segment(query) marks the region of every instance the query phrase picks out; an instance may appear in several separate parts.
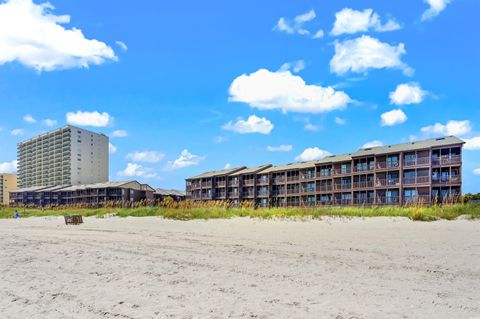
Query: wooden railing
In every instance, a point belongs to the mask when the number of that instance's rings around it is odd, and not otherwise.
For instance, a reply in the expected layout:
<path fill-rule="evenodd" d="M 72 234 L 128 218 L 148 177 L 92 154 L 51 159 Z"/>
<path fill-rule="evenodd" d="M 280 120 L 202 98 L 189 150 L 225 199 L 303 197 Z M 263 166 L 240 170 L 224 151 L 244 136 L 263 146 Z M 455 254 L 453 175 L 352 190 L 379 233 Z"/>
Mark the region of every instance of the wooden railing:
<path fill-rule="evenodd" d="M 377 179 L 376 182 L 376 187 L 389 186 L 398 186 L 400 185 L 400 181 L 399 178 L 387 178 L 385 179 Z"/>
<path fill-rule="evenodd" d="M 374 181 L 362 181 L 358 182 L 353 182 L 353 187 L 354 189 L 363 188 L 370 188 L 374 187 Z"/>

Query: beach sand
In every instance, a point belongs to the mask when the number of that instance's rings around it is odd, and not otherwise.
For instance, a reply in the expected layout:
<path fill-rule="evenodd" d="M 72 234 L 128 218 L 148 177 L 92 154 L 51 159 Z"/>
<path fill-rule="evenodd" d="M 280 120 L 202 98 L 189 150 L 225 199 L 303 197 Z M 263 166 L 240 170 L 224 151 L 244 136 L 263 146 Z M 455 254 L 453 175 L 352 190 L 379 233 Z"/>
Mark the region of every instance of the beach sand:
<path fill-rule="evenodd" d="M 0 220 L 0 318 L 338 318 L 480 318 L 480 221 L 463 220 L 427 222 L 414 222 L 404 218 L 325 218 L 321 220 L 269 220 L 247 219 L 176 221 L 159 218 L 85 218 L 85 224 L 78 226 L 65 226 L 61 217 Z"/>

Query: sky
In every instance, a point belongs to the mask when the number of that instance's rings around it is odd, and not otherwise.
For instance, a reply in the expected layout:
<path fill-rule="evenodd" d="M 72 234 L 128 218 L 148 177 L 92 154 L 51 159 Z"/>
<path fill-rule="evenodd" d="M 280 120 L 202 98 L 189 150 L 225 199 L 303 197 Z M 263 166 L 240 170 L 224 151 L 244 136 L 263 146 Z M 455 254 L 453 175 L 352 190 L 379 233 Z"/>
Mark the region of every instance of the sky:
<path fill-rule="evenodd" d="M 147 1 L 52 1 L 10 0 L 0 2 L 0 172 L 15 172 L 16 144 L 40 133 L 69 124 L 110 135 L 110 180 L 136 179 L 156 187 L 184 189 L 185 178 L 207 171 L 232 167 L 287 163 L 321 158 L 329 154 L 349 153 L 365 146 L 393 144 L 446 135 L 455 135 L 465 140 L 463 174 L 464 192 L 480 192 L 480 114 L 479 103 L 480 45 L 477 34 L 480 27 L 478 0 L 409 0 L 381 1 L 343 0 L 223 1 L 219 0 Z"/>

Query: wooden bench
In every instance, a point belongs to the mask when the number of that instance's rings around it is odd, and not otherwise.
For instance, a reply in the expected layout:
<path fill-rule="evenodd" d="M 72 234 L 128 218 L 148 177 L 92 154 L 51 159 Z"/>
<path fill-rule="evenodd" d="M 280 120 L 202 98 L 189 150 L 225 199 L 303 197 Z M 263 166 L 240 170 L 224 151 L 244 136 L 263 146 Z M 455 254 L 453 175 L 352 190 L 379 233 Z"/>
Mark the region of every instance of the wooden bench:
<path fill-rule="evenodd" d="M 76 225 L 81 224 L 83 223 L 83 219 L 81 215 L 75 215 L 73 216 L 64 216 L 66 226 L 67 225 Z"/>

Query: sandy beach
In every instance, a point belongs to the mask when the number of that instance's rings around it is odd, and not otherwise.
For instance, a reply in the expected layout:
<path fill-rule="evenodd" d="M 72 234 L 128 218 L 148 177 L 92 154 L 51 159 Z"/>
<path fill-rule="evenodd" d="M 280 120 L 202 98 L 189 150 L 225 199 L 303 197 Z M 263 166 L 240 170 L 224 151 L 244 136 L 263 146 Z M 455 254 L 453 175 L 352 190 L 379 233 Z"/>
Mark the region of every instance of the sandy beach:
<path fill-rule="evenodd" d="M 480 318 L 480 221 L 459 220 L 424 223 L 401 218 L 386 218 L 350 219 L 332 218 L 310 221 L 261 220 L 251 219 L 176 221 L 159 218 L 87 218 L 81 226 L 65 226 L 61 217 L 0 220 L 0 318 L 337 318 Z"/>

